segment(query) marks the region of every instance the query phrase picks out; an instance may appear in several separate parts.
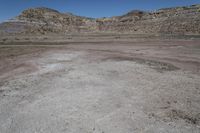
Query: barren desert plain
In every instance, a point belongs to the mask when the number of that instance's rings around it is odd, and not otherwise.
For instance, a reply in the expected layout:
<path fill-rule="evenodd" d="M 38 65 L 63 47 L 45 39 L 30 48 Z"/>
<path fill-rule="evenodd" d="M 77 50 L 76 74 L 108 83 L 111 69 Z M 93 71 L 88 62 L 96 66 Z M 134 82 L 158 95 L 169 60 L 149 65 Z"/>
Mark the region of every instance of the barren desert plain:
<path fill-rule="evenodd" d="M 30 37 L 8 37 L 8 40 L 1 42 L 0 51 L 0 132 L 5 133 L 54 133 L 58 132 L 83 133 L 130 133 L 135 132 L 170 133 L 174 132 L 187 133 L 191 132 L 196 133 L 200 133 L 200 40 L 197 38 L 187 39 L 177 38 L 144 37 L 139 37 L 135 35 L 97 35 L 93 36 L 89 35 L 81 36 L 76 35 L 68 37 L 48 37 L 44 36 Z"/>
<path fill-rule="evenodd" d="M 188 6 L 167 8 L 160 9 L 152 12 L 136 10 L 131 11 L 124 15 L 105 18 L 90 18 L 76 15 L 69 13 L 63 13 L 53 9 L 41 7 L 37 8 L 30 8 L 23 11 L 17 16 L 0 24 L 0 133 L 200 133 L 200 4 Z"/>

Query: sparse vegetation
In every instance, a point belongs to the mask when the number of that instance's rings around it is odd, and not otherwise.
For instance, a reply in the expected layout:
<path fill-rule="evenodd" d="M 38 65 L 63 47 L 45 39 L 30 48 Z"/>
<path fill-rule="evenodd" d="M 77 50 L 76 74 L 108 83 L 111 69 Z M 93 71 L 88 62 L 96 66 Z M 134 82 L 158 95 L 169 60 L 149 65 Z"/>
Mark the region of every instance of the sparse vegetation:
<path fill-rule="evenodd" d="M 193 5 L 194 6 L 186 6 L 182 7 L 161 9 L 157 11 L 149 12 L 142 11 L 138 10 L 134 10 L 124 15 L 115 17 L 106 18 L 106 17 L 94 19 L 85 17 L 78 16 L 68 13 L 61 13 L 55 10 L 47 8 L 38 8 L 28 9 L 22 12 L 22 14 L 17 17 L 17 20 L 22 20 L 28 22 L 24 32 L 26 33 L 39 34 L 45 35 L 49 33 L 60 33 L 83 32 L 120 32 L 132 32 L 136 33 L 157 34 L 161 33 L 172 34 L 180 33 L 181 32 L 185 34 L 190 33 L 199 33 L 200 31 L 195 31 L 200 28 L 200 24 L 195 24 L 195 28 L 191 28 L 194 21 L 196 22 L 200 21 L 199 12 L 200 14 L 200 9 Z M 13 23 L 5 22 L 4 25 L 4 31 L 10 30 L 10 27 L 17 27 L 14 25 L 21 25 L 17 23 Z M 28 25 L 32 22 L 34 22 L 34 25 Z M 51 14 L 47 18 L 46 14 Z M 183 22 L 185 26 L 183 28 L 182 24 Z M 175 27 L 169 28 L 169 25 Z M 188 17 L 189 15 L 188 19 L 184 19 Z M 137 28 L 138 30 L 134 30 Z"/>
<path fill-rule="evenodd" d="M 15 37 L 15 40 L 21 40 L 19 38 Z"/>
<path fill-rule="evenodd" d="M 30 40 L 30 38 L 24 38 L 24 40 Z"/>
<path fill-rule="evenodd" d="M 4 42 L 8 40 L 8 38 L 3 38 L 2 41 Z"/>
<path fill-rule="evenodd" d="M 200 123 L 200 117 L 197 113 L 197 115 L 191 115 L 184 112 L 180 110 L 176 110 L 174 109 L 170 111 L 168 115 L 171 119 L 182 119 L 186 121 L 188 123 L 194 124 L 198 124 L 199 121 Z"/>

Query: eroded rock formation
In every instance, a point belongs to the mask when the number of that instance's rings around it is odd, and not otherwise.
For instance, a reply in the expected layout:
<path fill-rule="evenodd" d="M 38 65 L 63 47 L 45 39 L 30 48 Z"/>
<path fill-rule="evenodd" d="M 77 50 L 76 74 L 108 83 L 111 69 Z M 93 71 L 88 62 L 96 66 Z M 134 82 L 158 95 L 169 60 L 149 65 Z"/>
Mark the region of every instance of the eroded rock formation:
<path fill-rule="evenodd" d="M 193 6 L 170 8 L 162 9 L 152 12 L 147 12 L 138 10 L 134 10 L 124 15 L 108 18 L 100 18 L 96 19 L 79 16 L 74 15 L 70 13 L 61 13 L 55 10 L 47 8 L 38 8 L 28 9 L 24 11 L 18 16 L 15 18 L 1 24 L 0 25 L 0 33 L 6 33 L 37 34 L 60 33 L 66 33 L 98 32 L 115 32 L 119 33 L 123 32 L 127 33 L 148 34 L 200 34 L 200 5 L 191 5 Z"/>

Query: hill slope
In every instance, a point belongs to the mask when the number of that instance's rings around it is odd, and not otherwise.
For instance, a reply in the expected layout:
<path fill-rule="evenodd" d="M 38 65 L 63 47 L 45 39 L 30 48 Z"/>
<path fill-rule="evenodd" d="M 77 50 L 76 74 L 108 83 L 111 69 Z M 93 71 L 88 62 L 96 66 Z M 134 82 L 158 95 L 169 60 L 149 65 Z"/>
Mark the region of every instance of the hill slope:
<path fill-rule="evenodd" d="M 115 17 L 107 18 L 102 18 L 96 19 L 79 16 L 74 15 L 70 13 L 61 13 L 55 10 L 43 7 L 39 8 L 34 8 L 23 11 L 20 15 L 15 18 L 1 24 L 0 25 L 0 33 L 5 34 L 5 33 L 14 34 L 18 33 L 25 34 L 37 34 L 60 33 L 74 33 L 79 32 L 77 33 L 88 32 L 115 32 L 119 33 L 120 32 L 142 34 L 147 33 L 162 34 L 200 34 L 200 5 L 191 5 L 193 6 L 161 9 L 154 12 L 147 12 L 136 10 L 134 10 L 124 15 Z"/>

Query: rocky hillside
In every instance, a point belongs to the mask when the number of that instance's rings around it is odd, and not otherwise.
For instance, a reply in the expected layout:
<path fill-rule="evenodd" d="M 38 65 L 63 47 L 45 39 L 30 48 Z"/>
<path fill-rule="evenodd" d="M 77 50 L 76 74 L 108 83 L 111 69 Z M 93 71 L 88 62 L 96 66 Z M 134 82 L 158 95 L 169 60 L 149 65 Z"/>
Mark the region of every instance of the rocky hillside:
<path fill-rule="evenodd" d="M 150 34 L 148 33 L 161 34 L 200 34 L 200 5 L 191 5 L 193 6 L 170 8 L 162 9 L 152 12 L 147 12 L 138 10 L 134 10 L 124 15 L 115 17 L 107 18 L 102 18 L 96 19 L 78 16 L 74 15 L 70 13 L 61 13 L 55 10 L 47 8 L 38 8 L 28 9 L 24 11 L 18 16 L 15 18 L 1 24 L 0 25 L 0 33 L 4 33 L 14 34 L 18 33 L 25 34 L 37 34 L 60 33 L 67 33 L 98 32 L 115 32 L 119 33 L 123 32 L 127 33 Z"/>
<path fill-rule="evenodd" d="M 150 12 L 138 11 L 139 10 L 132 11 L 122 16 L 117 17 L 112 19 L 104 20 L 102 23 L 101 21 L 103 30 L 120 31 L 128 32 L 141 33 L 153 33 L 174 34 L 200 34 L 200 5 L 192 5 L 194 6 L 172 8 L 162 9 L 161 9 L 154 12 Z"/>
<path fill-rule="evenodd" d="M 90 18 L 82 17 L 74 15 L 70 13 L 61 13 L 55 10 L 47 8 L 33 8 L 35 9 L 30 9 L 23 11 L 20 15 L 13 19 L 0 25 L 0 29 L 5 29 L 7 33 L 8 32 L 10 33 L 14 32 L 27 33 L 40 33 L 38 34 L 55 33 L 74 32 L 78 32 L 80 31 L 82 27 L 86 27 L 84 31 L 90 30 L 90 27 L 87 26 L 92 26 L 95 21 L 94 19 Z"/>

